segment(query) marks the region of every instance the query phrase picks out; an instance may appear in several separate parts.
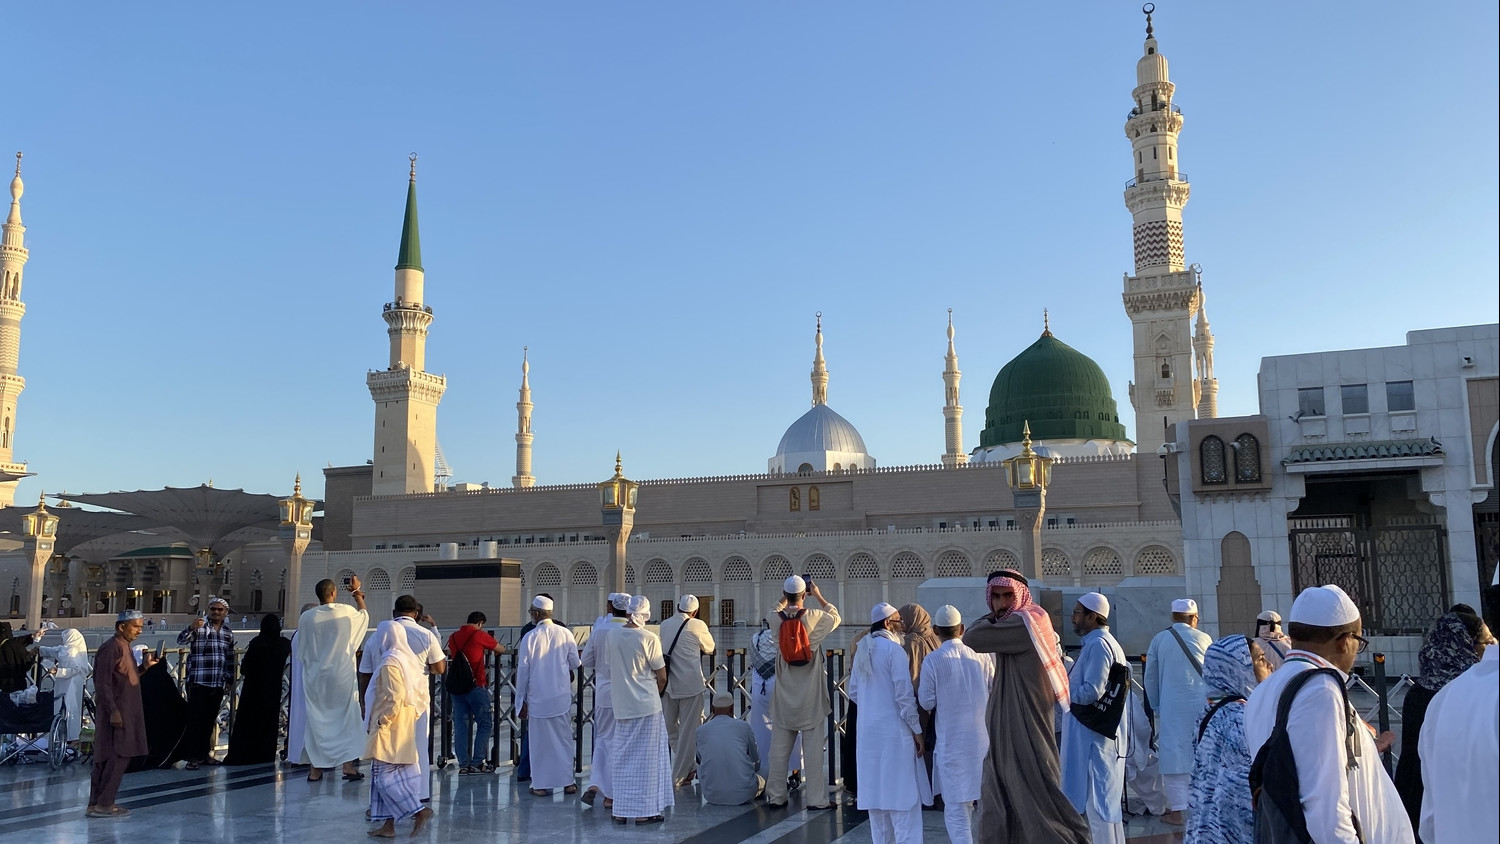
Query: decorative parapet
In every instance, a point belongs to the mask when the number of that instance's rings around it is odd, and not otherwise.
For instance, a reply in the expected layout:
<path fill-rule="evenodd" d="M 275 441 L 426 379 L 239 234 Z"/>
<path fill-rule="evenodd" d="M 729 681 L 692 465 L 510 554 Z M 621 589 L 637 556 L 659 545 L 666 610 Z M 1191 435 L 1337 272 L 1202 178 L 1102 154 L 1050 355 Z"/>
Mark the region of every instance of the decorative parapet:
<path fill-rule="evenodd" d="M 367 375 L 367 385 L 374 401 L 387 401 L 403 399 L 410 397 L 436 404 L 441 398 L 446 389 L 446 377 L 403 367 L 380 371 L 370 371 Z"/>

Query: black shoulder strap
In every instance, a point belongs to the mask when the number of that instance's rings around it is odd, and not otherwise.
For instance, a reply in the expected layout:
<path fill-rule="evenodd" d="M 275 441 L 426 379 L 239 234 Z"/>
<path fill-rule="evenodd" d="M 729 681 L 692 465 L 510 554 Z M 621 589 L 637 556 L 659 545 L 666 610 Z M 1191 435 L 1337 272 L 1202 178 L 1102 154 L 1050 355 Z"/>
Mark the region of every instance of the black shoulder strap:
<path fill-rule="evenodd" d="M 1242 702 L 1247 699 L 1242 695 L 1234 694 L 1225 697 L 1216 702 L 1207 712 L 1200 722 L 1195 743 L 1201 742 L 1202 738 L 1211 719 L 1218 711 L 1226 705 L 1233 702 Z"/>
<path fill-rule="evenodd" d="M 1340 672 L 1333 668 L 1318 668 L 1304 671 L 1291 679 L 1283 690 L 1278 705 L 1273 735 L 1278 732 L 1285 733 L 1291 705 L 1298 691 L 1314 677 L 1319 675 L 1328 676 L 1340 691 L 1345 715 L 1345 735 L 1346 767 L 1353 768 L 1356 764 L 1356 760 L 1359 754 L 1353 712 L 1348 702 L 1347 690 Z"/>
<path fill-rule="evenodd" d="M 675 634 L 671 644 L 668 649 L 665 658 L 668 662 L 669 661 L 677 643 L 690 620 L 685 618 L 677 633 Z"/>
<path fill-rule="evenodd" d="M 1170 627 L 1166 630 L 1170 632 L 1179 645 L 1183 652 L 1198 675 L 1202 678 L 1203 672 L 1203 665 L 1196 655 L 1191 652 L 1182 636 L 1175 629 L 1175 627 Z"/>

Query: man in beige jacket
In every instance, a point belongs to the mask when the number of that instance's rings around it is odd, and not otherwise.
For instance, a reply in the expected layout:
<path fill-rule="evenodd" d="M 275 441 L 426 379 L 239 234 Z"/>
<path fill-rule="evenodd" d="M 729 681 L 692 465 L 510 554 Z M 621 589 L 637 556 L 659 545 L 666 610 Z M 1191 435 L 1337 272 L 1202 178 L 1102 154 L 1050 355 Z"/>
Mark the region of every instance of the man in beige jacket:
<path fill-rule="evenodd" d="M 767 618 L 777 649 L 776 684 L 769 708 L 772 736 L 768 771 L 785 771 L 793 746 L 801 734 L 805 751 L 807 791 L 807 809 L 829 808 L 824 770 L 824 743 L 827 736 L 826 720 L 831 710 L 822 645 L 824 641 L 841 623 L 838 609 L 823 597 L 817 586 L 794 574 L 784 582 L 785 608 Z M 801 622 L 806 631 L 809 652 L 806 664 L 794 665 L 786 660 L 789 643 L 782 640 L 783 621 Z M 781 809 L 787 805 L 789 788 L 787 781 L 777 776 L 770 776 L 765 791 L 766 806 Z M 804 601 L 809 593 L 821 604 L 822 610 L 804 608 Z"/>
<path fill-rule="evenodd" d="M 668 684 L 662 700 L 665 724 L 673 755 L 673 785 L 684 785 L 691 782 L 696 760 L 696 733 L 703 719 L 706 684 L 702 670 L 701 655 L 715 653 L 716 644 L 706 624 L 698 618 L 699 599 L 692 595 L 683 595 L 677 603 L 678 612 L 660 624 L 659 634 L 667 664 Z"/>

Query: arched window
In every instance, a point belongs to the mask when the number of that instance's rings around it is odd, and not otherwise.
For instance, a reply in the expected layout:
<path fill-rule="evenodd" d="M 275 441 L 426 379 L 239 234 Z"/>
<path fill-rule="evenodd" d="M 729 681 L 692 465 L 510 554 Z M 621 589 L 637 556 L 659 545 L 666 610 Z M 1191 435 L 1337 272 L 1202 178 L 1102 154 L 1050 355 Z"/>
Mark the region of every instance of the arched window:
<path fill-rule="evenodd" d="M 1175 557 L 1165 548 L 1153 545 L 1142 549 L 1138 554 L 1135 561 L 1135 574 L 1140 576 L 1161 575 L 1173 575 L 1177 573 L 1177 567 Z"/>
<path fill-rule="evenodd" d="M 939 556 L 936 566 L 936 577 L 967 577 L 972 576 L 972 567 L 970 561 L 966 555 L 959 551 L 947 551 Z"/>
<path fill-rule="evenodd" d="M 1042 556 L 1042 577 L 1064 577 L 1071 576 L 1071 561 L 1063 551 L 1054 548 L 1044 549 Z"/>
<path fill-rule="evenodd" d="M 1200 443 L 1199 456 L 1201 480 L 1203 484 L 1222 484 L 1227 483 L 1225 455 L 1225 447 L 1223 441 L 1216 436 L 1211 435 L 1204 438 Z"/>
<path fill-rule="evenodd" d="M 791 487 L 789 491 L 789 511 L 801 511 L 800 489 L 797 487 Z"/>
<path fill-rule="evenodd" d="M 688 560 L 685 565 L 683 579 L 686 583 L 709 583 L 713 581 L 712 572 L 706 560 L 699 557 L 695 557 Z"/>
<path fill-rule="evenodd" d="M 638 584 L 639 582 L 636 570 L 632 564 L 628 563 L 626 565 L 626 582 L 632 584 Z"/>
<path fill-rule="evenodd" d="M 723 569 L 724 573 L 723 580 L 731 582 L 747 582 L 752 580 L 751 569 L 747 560 L 739 556 L 732 556 L 725 561 Z"/>
<path fill-rule="evenodd" d="M 912 552 L 900 552 L 892 559 L 892 578 L 920 578 L 925 577 L 925 565 L 919 556 Z"/>
<path fill-rule="evenodd" d="M 535 576 L 535 585 L 538 587 L 555 587 L 560 586 L 562 582 L 560 570 L 553 564 L 549 562 L 544 562 L 537 568 Z"/>
<path fill-rule="evenodd" d="M 383 569 L 378 567 L 370 570 L 369 575 L 369 582 L 368 589 L 372 591 L 381 592 L 389 592 L 392 584 L 388 573 Z"/>
<path fill-rule="evenodd" d="M 836 574 L 832 559 L 826 555 L 819 553 L 810 555 L 804 562 L 803 572 L 810 576 L 817 582 L 830 584 L 836 581 Z"/>
<path fill-rule="evenodd" d="M 408 567 L 400 571 L 398 579 L 399 588 L 401 592 L 408 594 L 415 590 L 416 575 L 416 571 L 415 567 Z"/>
<path fill-rule="evenodd" d="M 1007 569 L 1016 570 L 1019 564 L 1017 556 L 1009 550 L 1000 549 L 991 552 L 987 555 L 985 561 L 986 573 L 1000 569 Z"/>
<path fill-rule="evenodd" d="M 778 555 L 772 555 L 763 562 L 763 581 L 770 583 L 779 583 L 792 575 L 790 563 L 785 557 Z"/>
<path fill-rule="evenodd" d="M 598 572 L 591 563 L 584 561 L 576 564 L 571 573 L 570 583 L 574 586 L 598 586 Z"/>
<path fill-rule="evenodd" d="M 1088 576 L 1098 577 L 1107 576 L 1123 576 L 1123 563 L 1118 553 L 1108 547 L 1097 547 L 1092 549 L 1085 555 L 1083 563 L 1083 575 Z"/>
<path fill-rule="evenodd" d="M 814 471 L 813 466 L 809 463 L 801 463 L 796 471 L 800 474 L 806 474 Z"/>
<path fill-rule="evenodd" d="M 815 485 L 811 485 L 808 491 L 808 502 L 810 511 L 816 511 L 820 510 L 820 497 L 819 488 Z"/>
<path fill-rule="evenodd" d="M 863 552 L 853 554 L 849 559 L 846 567 L 848 579 L 879 579 L 878 565 L 873 555 Z"/>
<path fill-rule="evenodd" d="M 1257 483 L 1261 481 L 1260 454 L 1258 439 L 1249 433 L 1244 433 L 1234 440 L 1235 452 L 1234 460 L 1236 477 L 1236 481 L 1240 483 Z"/>
<path fill-rule="evenodd" d="M 653 559 L 647 563 L 645 571 L 646 584 L 669 584 L 673 582 L 673 572 L 671 566 L 662 559 Z"/>

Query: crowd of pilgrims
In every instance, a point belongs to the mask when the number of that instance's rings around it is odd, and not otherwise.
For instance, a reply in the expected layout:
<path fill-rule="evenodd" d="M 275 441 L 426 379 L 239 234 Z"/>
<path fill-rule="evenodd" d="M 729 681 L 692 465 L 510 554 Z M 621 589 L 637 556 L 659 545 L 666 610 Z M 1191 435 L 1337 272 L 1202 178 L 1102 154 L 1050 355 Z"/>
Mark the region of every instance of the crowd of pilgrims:
<path fill-rule="evenodd" d="M 1144 696 L 1133 690 L 1128 659 L 1110 631 L 1110 600 L 1099 592 L 1080 596 L 1068 619 L 1083 645 L 1072 660 L 1022 574 L 1004 569 L 986 578 L 986 615 L 966 625 L 957 609 L 877 604 L 853 643 L 845 731 L 837 738 L 844 794 L 869 815 L 873 842 L 920 842 L 923 808 L 940 810 L 951 842 L 1125 842 L 1124 812 L 1159 815 L 1191 844 L 1296 841 L 1384 844 L 1490 840 L 1500 823 L 1495 762 L 1500 756 L 1500 686 L 1494 640 L 1500 585 L 1485 591 L 1485 618 L 1461 603 L 1435 621 L 1419 653 L 1420 674 L 1404 697 L 1400 762 L 1391 776 L 1381 758 L 1397 737 L 1371 728 L 1348 702 L 1346 685 L 1365 640 L 1359 609 L 1337 585 L 1307 588 L 1295 598 L 1285 631 L 1276 611 L 1261 613 L 1254 634 L 1206 635 L 1193 599 L 1173 601 L 1170 626 L 1155 636 L 1146 655 Z M 648 598 L 614 592 L 584 641 L 552 618 L 552 598 L 536 595 L 516 648 L 515 706 L 523 726 L 517 779 L 539 798 L 559 791 L 606 810 L 616 824 L 662 823 L 678 789 L 697 787 L 692 800 L 783 809 L 800 786 L 807 811 L 832 807 L 824 770 L 831 706 L 823 642 L 844 620 L 815 584 L 794 575 L 749 647 L 751 705 L 745 718 L 734 717 L 734 697 L 706 689 L 701 657 L 717 648 L 691 594 L 652 632 Z M 220 763 L 209 753 L 207 707 L 217 714 L 234 648 L 221 599 L 178 637 L 188 648 L 186 700 L 158 659 L 129 646 L 142 629 L 140 613 L 126 612 L 94 659 L 98 726 L 89 817 L 128 815 L 113 799 L 125 770 L 150 766 L 265 763 L 277 758 L 282 670 L 292 665 L 286 761 L 307 766 L 312 783 L 337 769 L 347 781 L 362 780 L 361 760 L 370 761 L 370 836 L 394 837 L 396 821 L 413 819 L 413 834 L 429 822 L 430 675 L 445 673 L 460 774 L 487 774 L 492 709 L 484 651 L 505 651 L 476 612 L 444 642 L 413 597 L 403 595 L 366 641 L 369 619 L 357 577 L 345 585 L 354 604 L 339 601 L 337 583 L 321 581 L 290 642 L 269 614 L 239 664 L 244 683 L 227 757 Z M 587 666 L 596 677 L 591 768 L 582 794 L 574 771 L 573 672 Z M 4 626 L 0 684 L 16 685 L 9 669 L 40 648 L 43 636 L 16 637 Z M 43 651 L 57 662 L 59 679 L 80 678 L 79 636 Z"/>

